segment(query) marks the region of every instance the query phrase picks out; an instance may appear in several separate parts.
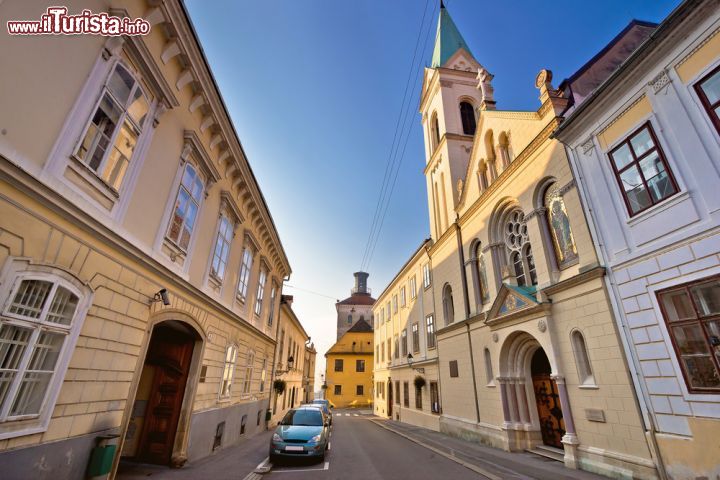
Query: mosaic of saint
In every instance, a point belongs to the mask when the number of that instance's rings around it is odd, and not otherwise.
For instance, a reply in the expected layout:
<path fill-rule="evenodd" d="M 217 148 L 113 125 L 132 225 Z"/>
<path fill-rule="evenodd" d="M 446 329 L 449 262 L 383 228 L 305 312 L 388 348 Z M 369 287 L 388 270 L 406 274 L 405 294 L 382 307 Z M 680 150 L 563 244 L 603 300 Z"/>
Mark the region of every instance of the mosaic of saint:
<path fill-rule="evenodd" d="M 552 185 L 547 191 L 545 195 L 544 203 L 547 210 L 547 217 L 550 231 L 558 263 L 561 266 L 577 258 L 577 252 L 569 220 L 564 202 L 556 185 Z"/>

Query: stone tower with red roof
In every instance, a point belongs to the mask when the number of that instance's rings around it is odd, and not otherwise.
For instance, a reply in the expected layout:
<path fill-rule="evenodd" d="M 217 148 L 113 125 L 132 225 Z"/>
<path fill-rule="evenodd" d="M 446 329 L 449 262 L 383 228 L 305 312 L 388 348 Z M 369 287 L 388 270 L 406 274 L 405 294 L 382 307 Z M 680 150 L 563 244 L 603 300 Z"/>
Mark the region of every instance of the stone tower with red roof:
<path fill-rule="evenodd" d="M 367 285 L 368 273 L 359 271 L 354 273 L 355 281 L 355 285 L 351 290 L 351 296 L 343 300 L 336 303 L 337 317 L 337 340 L 361 319 L 366 321 L 369 325 L 373 326 L 372 309 L 375 300 L 371 295 L 371 291 Z"/>

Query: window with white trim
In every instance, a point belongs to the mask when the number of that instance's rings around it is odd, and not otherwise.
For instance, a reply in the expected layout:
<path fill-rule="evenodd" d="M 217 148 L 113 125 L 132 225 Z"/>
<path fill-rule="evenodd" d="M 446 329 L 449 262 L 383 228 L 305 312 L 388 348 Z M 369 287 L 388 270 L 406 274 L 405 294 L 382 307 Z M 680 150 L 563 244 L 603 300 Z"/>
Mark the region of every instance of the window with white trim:
<path fill-rule="evenodd" d="M 424 288 L 428 288 L 431 284 L 431 273 L 429 264 L 424 264 L 423 267 L 423 284 Z"/>
<path fill-rule="evenodd" d="M 147 115 L 150 109 L 150 102 L 136 78 L 127 67 L 118 61 L 112 70 L 104 86 L 92 115 L 76 148 L 74 155 L 91 169 L 104 182 L 115 190 L 119 190 L 131 160 L 140 135 L 150 122 L 147 121 Z"/>
<path fill-rule="evenodd" d="M 32 419 L 39 419 L 43 430 L 46 426 L 60 385 L 86 310 L 80 291 L 58 278 L 48 275 L 21 272 L 16 278 L 8 295 L 0 316 L 0 435 L 5 422 L 30 420 L 33 428 Z"/>
<path fill-rule="evenodd" d="M 255 355 L 254 352 L 249 352 L 247 357 L 245 371 L 245 375 L 243 385 L 243 393 L 250 393 L 253 372 L 254 362 Z"/>
<path fill-rule="evenodd" d="M 411 299 L 415 299 L 417 295 L 416 278 L 414 274 L 409 280 L 410 296 Z"/>
<path fill-rule="evenodd" d="M 241 267 L 237 292 L 238 297 L 243 303 L 246 299 L 250 274 L 253 262 L 253 252 L 249 247 L 245 247 L 243 254 L 242 264 Z"/>
<path fill-rule="evenodd" d="M 276 304 L 277 286 L 273 281 L 271 288 L 270 303 L 270 309 L 267 322 L 268 326 L 272 326 L 274 318 L 275 304 Z"/>
<path fill-rule="evenodd" d="M 265 268 L 261 268 L 258 283 L 256 299 L 255 304 L 255 314 L 259 316 L 262 312 L 263 300 L 266 282 L 267 280 L 267 272 Z"/>
<path fill-rule="evenodd" d="M 204 187 L 204 182 L 197 170 L 191 163 L 185 163 L 181 180 L 170 220 L 170 223 L 166 237 L 183 251 L 187 253 L 188 248 L 194 228 L 196 219 L 203 195 Z"/>
<path fill-rule="evenodd" d="M 228 257 L 233 235 L 233 224 L 225 214 L 221 215 L 216 239 L 211 268 L 211 275 L 221 283 L 223 279 L 227 264 Z"/>
<path fill-rule="evenodd" d="M 435 315 L 431 314 L 426 317 L 426 334 L 427 348 L 431 349 L 436 347 L 436 341 L 434 320 L 434 316 Z"/>
<path fill-rule="evenodd" d="M 406 298 L 406 290 L 405 286 L 404 286 L 400 288 L 400 303 L 401 307 L 405 307 L 407 303 Z"/>
<path fill-rule="evenodd" d="M 262 367 L 260 381 L 260 385 L 259 390 L 260 392 L 264 392 L 265 385 L 267 373 L 267 360 L 265 357 L 262 362 Z"/>
<path fill-rule="evenodd" d="M 221 384 L 220 398 L 229 398 L 231 394 L 231 390 L 234 374 L 235 364 L 237 356 L 237 346 L 233 344 L 227 347 L 226 352 Z"/>
<path fill-rule="evenodd" d="M 395 315 L 398 311 L 398 297 L 396 293 L 392 298 L 392 303 L 393 313 L 395 313 Z"/>

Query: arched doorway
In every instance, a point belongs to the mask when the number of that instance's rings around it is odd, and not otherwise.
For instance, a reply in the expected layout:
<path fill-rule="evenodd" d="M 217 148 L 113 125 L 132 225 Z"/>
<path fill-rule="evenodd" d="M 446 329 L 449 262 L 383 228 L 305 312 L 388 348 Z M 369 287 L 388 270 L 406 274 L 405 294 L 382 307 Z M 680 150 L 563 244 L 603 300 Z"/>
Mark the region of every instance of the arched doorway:
<path fill-rule="evenodd" d="M 392 382 L 389 378 L 388 381 L 388 388 L 387 407 L 388 417 L 392 418 L 393 412 L 393 387 Z"/>
<path fill-rule="evenodd" d="M 557 383 L 551 376 L 551 365 L 543 349 L 539 347 L 533 355 L 531 361 L 531 374 L 536 405 L 543 443 L 556 448 L 563 448 L 562 438 L 565 434 L 565 427 Z"/>
<path fill-rule="evenodd" d="M 178 424 L 184 410 L 189 409 L 191 405 L 185 405 L 187 384 L 193 362 L 194 352 L 199 352 L 201 338 L 193 328 L 181 321 L 171 320 L 157 324 L 153 329 L 144 362 L 123 447 L 122 456 L 140 462 L 164 465 L 170 465 L 178 433 Z"/>

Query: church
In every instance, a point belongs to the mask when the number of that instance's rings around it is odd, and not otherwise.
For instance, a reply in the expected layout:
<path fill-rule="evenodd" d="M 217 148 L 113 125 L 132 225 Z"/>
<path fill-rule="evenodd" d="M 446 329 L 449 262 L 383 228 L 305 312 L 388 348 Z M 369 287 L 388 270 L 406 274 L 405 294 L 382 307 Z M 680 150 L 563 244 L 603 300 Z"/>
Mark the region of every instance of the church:
<path fill-rule="evenodd" d="M 430 236 L 381 295 L 375 309 L 376 380 L 386 385 L 376 385 L 376 415 L 380 401 L 386 416 L 434 428 L 442 432 L 511 451 L 528 451 L 564 462 L 568 466 L 615 477 L 657 478 L 654 452 L 648 440 L 604 280 L 606 272 L 599 262 L 564 146 L 552 137 L 568 105 L 569 95 L 554 86 L 551 70 L 541 70 L 534 80 L 539 100 L 534 111 L 503 111 L 494 99 L 493 74 L 475 57 L 445 7 L 441 6 L 431 65 L 424 70 L 420 107 L 426 151 L 426 179 Z M 605 50 L 592 61 L 611 64 L 643 41 L 651 30 L 636 22 L 615 39 L 626 48 Z M 416 291 L 417 275 L 422 279 L 421 293 L 403 302 L 397 315 L 395 296 L 405 297 L 405 288 Z M 429 367 L 418 368 L 417 358 L 408 352 L 407 338 Z M 399 374 L 411 379 L 415 388 L 397 388 Z M 418 323 L 402 311 L 423 311 Z M 411 415 L 413 409 L 435 417 Z"/>

